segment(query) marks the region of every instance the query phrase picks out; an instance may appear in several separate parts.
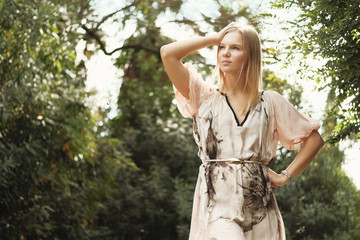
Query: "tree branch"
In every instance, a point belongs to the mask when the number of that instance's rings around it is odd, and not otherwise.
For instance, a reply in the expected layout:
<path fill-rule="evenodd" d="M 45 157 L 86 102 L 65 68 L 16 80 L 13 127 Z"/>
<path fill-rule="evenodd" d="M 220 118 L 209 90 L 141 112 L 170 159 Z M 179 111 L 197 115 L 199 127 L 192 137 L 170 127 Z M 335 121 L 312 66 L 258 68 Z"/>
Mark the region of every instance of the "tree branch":
<path fill-rule="evenodd" d="M 82 28 L 86 31 L 86 35 L 90 38 L 94 39 L 99 45 L 101 50 L 103 51 L 105 55 L 111 55 L 118 51 L 126 49 L 132 49 L 130 48 L 137 49 L 143 49 L 150 52 L 154 53 L 158 55 L 160 54 L 159 52 L 159 48 L 153 48 L 141 45 L 142 44 L 132 44 L 120 47 L 117 48 L 111 51 L 107 51 L 105 45 L 101 40 L 100 37 L 96 34 L 96 30 L 98 30 L 94 28 L 90 29 L 84 25 L 82 25 Z"/>
<path fill-rule="evenodd" d="M 85 40 L 89 39 L 93 39 L 99 44 L 100 48 L 104 53 L 106 55 L 111 55 L 118 51 L 120 51 L 126 49 L 143 49 L 150 52 L 154 53 L 160 56 L 159 49 L 160 48 L 152 48 L 138 44 L 127 45 L 125 46 L 119 47 L 111 51 L 107 51 L 105 44 L 101 39 L 97 32 L 102 24 L 107 20 L 113 16 L 118 13 L 126 10 L 136 5 L 141 1 L 137 0 L 132 3 L 103 17 L 96 25 L 95 27 L 89 28 L 84 24 L 83 23 L 82 27 L 86 32 L 85 36 L 84 37 Z"/>
<path fill-rule="evenodd" d="M 160 56 L 160 49 L 156 48 L 152 48 L 145 46 L 144 46 L 140 44 L 135 44 L 131 45 L 128 45 L 117 48 L 108 53 L 108 55 L 111 55 L 117 51 L 123 50 L 126 49 L 134 49 L 138 50 L 142 49 L 147 51 L 150 52 L 151 52 Z"/>
<path fill-rule="evenodd" d="M 199 34 L 201 36 L 205 36 L 206 34 L 206 33 L 200 30 L 198 24 L 194 22 L 194 21 L 187 18 L 183 17 L 183 19 L 179 20 L 177 19 L 169 21 L 169 23 L 176 23 L 183 24 L 191 26 L 195 33 Z"/>
<path fill-rule="evenodd" d="M 97 23 L 96 27 L 94 28 L 97 29 L 105 22 L 105 21 L 119 12 L 121 12 L 130 8 L 131 7 L 135 6 L 140 2 L 138 1 L 134 1 L 133 3 L 122 8 L 118 10 L 103 17 L 101 21 Z"/>

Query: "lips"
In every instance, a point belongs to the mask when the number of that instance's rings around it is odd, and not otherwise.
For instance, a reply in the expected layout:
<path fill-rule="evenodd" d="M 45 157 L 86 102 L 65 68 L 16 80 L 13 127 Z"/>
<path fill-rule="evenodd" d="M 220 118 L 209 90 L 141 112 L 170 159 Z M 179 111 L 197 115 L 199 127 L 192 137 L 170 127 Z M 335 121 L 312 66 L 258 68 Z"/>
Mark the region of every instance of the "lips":
<path fill-rule="evenodd" d="M 232 62 L 228 60 L 222 60 L 221 63 L 224 64 L 230 64 Z"/>

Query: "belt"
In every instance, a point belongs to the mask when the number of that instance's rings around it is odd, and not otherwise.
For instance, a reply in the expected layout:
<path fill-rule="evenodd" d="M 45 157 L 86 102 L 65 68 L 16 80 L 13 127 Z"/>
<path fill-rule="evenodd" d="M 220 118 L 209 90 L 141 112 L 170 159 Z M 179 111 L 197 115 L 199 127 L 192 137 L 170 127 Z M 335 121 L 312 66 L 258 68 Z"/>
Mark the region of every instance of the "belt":
<path fill-rule="evenodd" d="M 235 158 L 229 158 L 227 159 L 207 159 L 203 161 L 206 162 L 225 162 L 233 164 L 245 164 L 249 163 L 254 164 L 265 165 L 265 163 L 258 161 L 250 160 L 246 160 Z"/>

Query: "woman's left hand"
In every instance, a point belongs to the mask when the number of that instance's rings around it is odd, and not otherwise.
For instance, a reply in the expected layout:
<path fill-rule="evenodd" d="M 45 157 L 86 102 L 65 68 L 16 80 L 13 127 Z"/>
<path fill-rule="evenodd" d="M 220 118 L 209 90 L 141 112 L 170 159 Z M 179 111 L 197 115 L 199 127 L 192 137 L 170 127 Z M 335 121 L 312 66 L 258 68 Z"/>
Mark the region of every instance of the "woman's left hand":
<path fill-rule="evenodd" d="M 286 177 L 286 176 L 282 174 L 278 174 L 272 170 L 273 169 L 268 168 L 268 174 L 272 187 L 277 188 L 286 184 L 291 180 Z"/>

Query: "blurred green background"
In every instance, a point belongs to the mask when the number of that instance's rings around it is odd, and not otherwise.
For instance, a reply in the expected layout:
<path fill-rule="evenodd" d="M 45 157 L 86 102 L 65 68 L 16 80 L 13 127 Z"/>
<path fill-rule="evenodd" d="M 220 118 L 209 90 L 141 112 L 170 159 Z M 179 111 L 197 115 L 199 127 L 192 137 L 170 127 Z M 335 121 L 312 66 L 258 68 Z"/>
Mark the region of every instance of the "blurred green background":
<path fill-rule="evenodd" d="M 319 1 L 305 0 L 283 1 L 253 1 L 209 0 L 205 1 L 175 0 L 93 1 L 87 0 L 0 0 L 0 239 L 119 239 L 123 240 L 152 239 L 187 239 L 192 205 L 192 198 L 200 162 L 192 135 L 192 121 L 181 117 L 174 102 L 173 89 L 162 66 L 159 51 L 160 47 L 180 37 L 179 32 L 187 32 L 192 36 L 219 30 L 233 20 L 254 25 L 263 37 L 264 70 L 263 74 L 264 88 L 278 91 L 287 97 L 297 108 L 311 115 L 302 95 L 304 83 L 314 85 L 319 94 L 327 92 L 323 110 L 312 114 L 321 117 L 322 124 L 321 133 L 327 143 L 313 163 L 293 182 L 274 191 L 284 218 L 288 239 L 336 240 L 349 239 L 360 239 L 360 192 L 342 169 L 345 158 L 344 151 L 339 148 L 339 143 L 357 144 L 359 139 L 360 113 L 359 107 L 360 69 L 360 3 L 354 0 L 337 1 L 333 0 Z M 88 62 L 100 53 L 110 57 L 119 73 L 115 103 L 97 104 L 92 98 L 96 93 L 86 88 Z M 192 61 L 206 79 L 210 75 L 214 64 L 208 59 L 209 52 L 204 51 L 190 56 L 184 61 Z M 276 171 L 285 168 L 296 154 L 279 147 L 277 159 L 271 165 Z M 292 80 L 280 75 L 274 70 L 280 64 L 282 69 L 296 67 L 297 80 Z M 287 41 L 279 42 L 271 28 L 276 27 L 289 35 Z M 281 14 L 294 10 L 298 14 L 288 21 L 281 20 Z M 99 77 L 98 81 L 105 84 L 107 80 Z M 322 63 L 314 67 L 313 61 Z"/>

